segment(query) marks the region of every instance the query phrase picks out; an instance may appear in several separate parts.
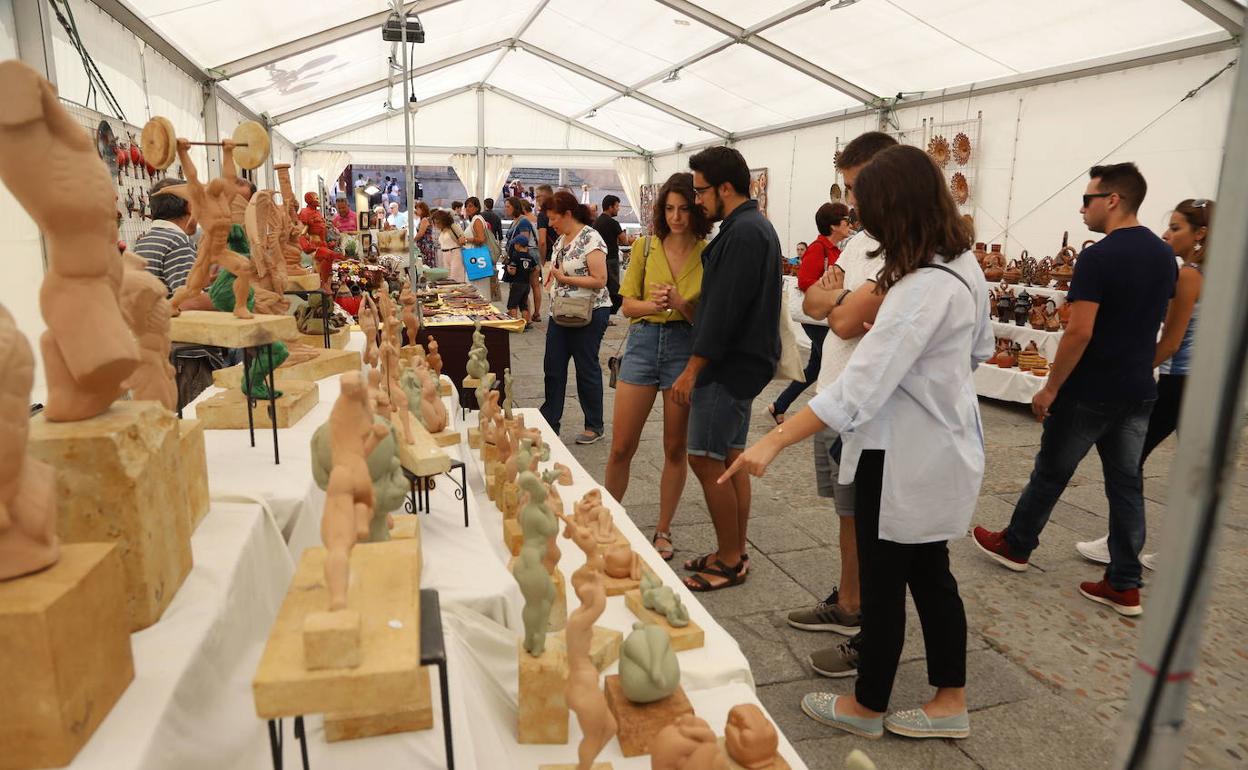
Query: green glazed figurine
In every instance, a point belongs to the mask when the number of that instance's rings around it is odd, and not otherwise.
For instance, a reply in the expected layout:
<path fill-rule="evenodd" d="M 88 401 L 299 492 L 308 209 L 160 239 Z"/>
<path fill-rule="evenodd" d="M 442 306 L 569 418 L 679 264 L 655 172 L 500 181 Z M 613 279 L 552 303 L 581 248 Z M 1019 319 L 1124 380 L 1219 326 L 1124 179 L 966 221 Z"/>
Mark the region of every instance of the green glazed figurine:
<path fill-rule="evenodd" d="M 523 534 L 523 540 L 519 555 L 515 561 L 512 571 L 525 600 L 522 616 L 524 627 L 524 647 L 532 656 L 540 656 L 544 651 L 552 606 L 555 596 L 555 588 L 543 561 L 547 552 L 549 539 L 558 532 L 559 523 L 546 501 L 546 491 L 539 476 L 525 469 L 517 476 L 517 482 L 522 491 L 527 493 L 527 500 L 520 512 L 519 519 Z"/>
<path fill-rule="evenodd" d="M 382 416 L 374 415 L 374 422 L 391 428 L 389 435 L 381 440 L 368 457 L 367 463 L 375 494 L 374 514 L 370 522 L 369 542 L 384 542 L 390 539 L 390 513 L 401 506 L 409 490 L 409 486 L 404 476 L 399 457 L 397 440 L 393 428 Z M 315 483 L 323 490 L 327 488 L 332 464 L 329 426 L 328 422 L 317 428 L 311 440 L 312 471 Z"/>
<path fill-rule="evenodd" d="M 634 630 L 623 643 L 619 661 L 619 673 L 621 685 L 625 695 L 631 702 L 641 704 L 654 702 L 670 696 L 679 686 L 680 674 L 679 665 L 666 631 L 657 625 L 638 622 L 633 625 Z"/>
<path fill-rule="evenodd" d="M 644 607 L 664 616 L 670 626 L 676 628 L 688 626 L 689 621 L 689 615 L 680 598 L 671 587 L 663 585 L 657 576 L 648 571 L 643 571 L 640 583 L 640 590 Z"/>

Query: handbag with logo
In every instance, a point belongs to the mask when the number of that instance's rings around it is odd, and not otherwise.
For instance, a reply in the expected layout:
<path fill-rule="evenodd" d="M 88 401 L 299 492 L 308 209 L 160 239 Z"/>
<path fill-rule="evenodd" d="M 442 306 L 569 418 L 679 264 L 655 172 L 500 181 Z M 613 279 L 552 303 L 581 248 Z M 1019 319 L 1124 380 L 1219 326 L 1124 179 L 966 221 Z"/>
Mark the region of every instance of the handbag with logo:
<path fill-rule="evenodd" d="M 494 263 L 491 254 L 486 246 L 462 247 L 461 252 L 467 279 L 471 281 L 489 277 L 494 271 Z"/>

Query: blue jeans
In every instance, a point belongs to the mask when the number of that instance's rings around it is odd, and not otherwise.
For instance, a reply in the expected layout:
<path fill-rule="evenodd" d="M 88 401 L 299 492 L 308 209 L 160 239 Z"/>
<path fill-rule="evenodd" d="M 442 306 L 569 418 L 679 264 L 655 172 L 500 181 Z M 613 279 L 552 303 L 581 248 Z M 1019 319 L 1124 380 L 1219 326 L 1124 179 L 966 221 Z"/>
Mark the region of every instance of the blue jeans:
<path fill-rule="evenodd" d="M 539 411 L 557 434 L 560 429 L 566 394 L 569 358 L 575 363 L 578 399 L 585 417 L 585 429 L 600 434 L 604 432 L 603 386 L 602 369 L 599 360 L 599 349 L 611 312 L 609 306 L 594 309 L 590 325 L 578 328 L 560 327 L 551 316 L 547 328 L 544 361 L 545 400 Z"/>
<path fill-rule="evenodd" d="M 802 328 L 810 339 L 811 347 L 810 357 L 804 371 L 805 382 L 792 381 L 775 401 L 773 405 L 774 410 L 777 415 L 783 415 L 801 393 L 816 381 L 821 369 L 822 349 L 830 327 L 812 324 L 802 324 Z M 787 322 L 782 319 L 782 323 Z"/>
<path fill-rule="evenodd" d="M 1109 510 L 1109 529 L 1108 544 L 1111 562 L 1105 574 L 1110 584 L 1117 591 L 1141 586 L 1141 565 L 1138 558 L 1145 541 L 1145 514 L 1140 460 L 1154 400 L 1108 403 L 1084 401 L 1059 394 L 1045 421 L 1041 444 L 1029 482 L 1016 504 L 1005 538 L 1013 555 L 1025 558 L 1038 546 L 1039 536 L 1075 470 L 1088 451 L 1095 445 L 1101 458 Z"/>

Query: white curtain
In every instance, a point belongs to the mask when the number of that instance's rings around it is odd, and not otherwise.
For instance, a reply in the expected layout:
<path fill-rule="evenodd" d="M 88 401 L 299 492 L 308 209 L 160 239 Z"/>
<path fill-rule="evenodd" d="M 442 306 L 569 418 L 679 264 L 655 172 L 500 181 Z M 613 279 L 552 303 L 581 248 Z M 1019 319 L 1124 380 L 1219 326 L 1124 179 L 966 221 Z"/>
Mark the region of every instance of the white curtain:
<path fill-rule="evenodd" d="M 351 153 L 338 151 L 305 151 L 300 154 L 299 162 L 300 180 L 301 186 L 297 192 L 301 195 L 310 192 L 318 192 L 317 182 L 318 176 L 322 179 L 327 189 L 332 189 L 343 170 L 352 163 Z M 302 196 L 299 202 L 302 207 Z"/>
<path fill-rule="evenodd" d="M 487 155 L 485 162 L 485 197 L 497 198 L 513 165 L 513 155 Z"/>
<path fill-rule="evenodd" d="M 621 157 L 614 159 L 613 165 L 622 185 L 625 195 L 633 209 L 640 217 L 640 188 L 645 179 L 648 167 L 649 160 L 639 157 Z"/>
<path fill-rule="evenodd" d="M 468 196 L 472 196 L 476 194 L 478 175 L 478 169 L 477 158 L 475 154 L 461 153 L 451 154 L 450 161 L 453 169 L 464 186 Z"/>

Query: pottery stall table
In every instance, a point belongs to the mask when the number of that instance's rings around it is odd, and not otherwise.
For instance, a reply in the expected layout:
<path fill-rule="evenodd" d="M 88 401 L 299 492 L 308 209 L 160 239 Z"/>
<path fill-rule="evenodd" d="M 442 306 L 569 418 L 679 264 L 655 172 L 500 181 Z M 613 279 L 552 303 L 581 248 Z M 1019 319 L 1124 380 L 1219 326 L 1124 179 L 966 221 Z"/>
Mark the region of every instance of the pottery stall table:
<path fill-rule="evenodd" d="M 1007 369 L 985 364 L 976 369 L 974 376 L 976 391 L 979 396 L 998 400 L 1029 404 L 1033 396 L 1044 387 L 1047 378 L 1022 371 L 1016 367 Z M 1017 342 L 1024 348 L 1031 342 L 1035 341 L 1040 354 L 1051 362 L 1054 359 L 1063 331 L 1051 332 L 1033 329 L 1029 325 L 1019 326 L 993 319 L 992 323 L 995 338 L 1008 338 Z M 1066 291 L 1052 288 L 1031 286 L 1017 284 L 1010 287 L 1016 296 L 1024 292 L 1033 296 L 1040 295 L 1053 300 L 1059 308 L 1065 303 Z M 996 290 L 1000 283 L 985 282 L 989 289 Z"/>

